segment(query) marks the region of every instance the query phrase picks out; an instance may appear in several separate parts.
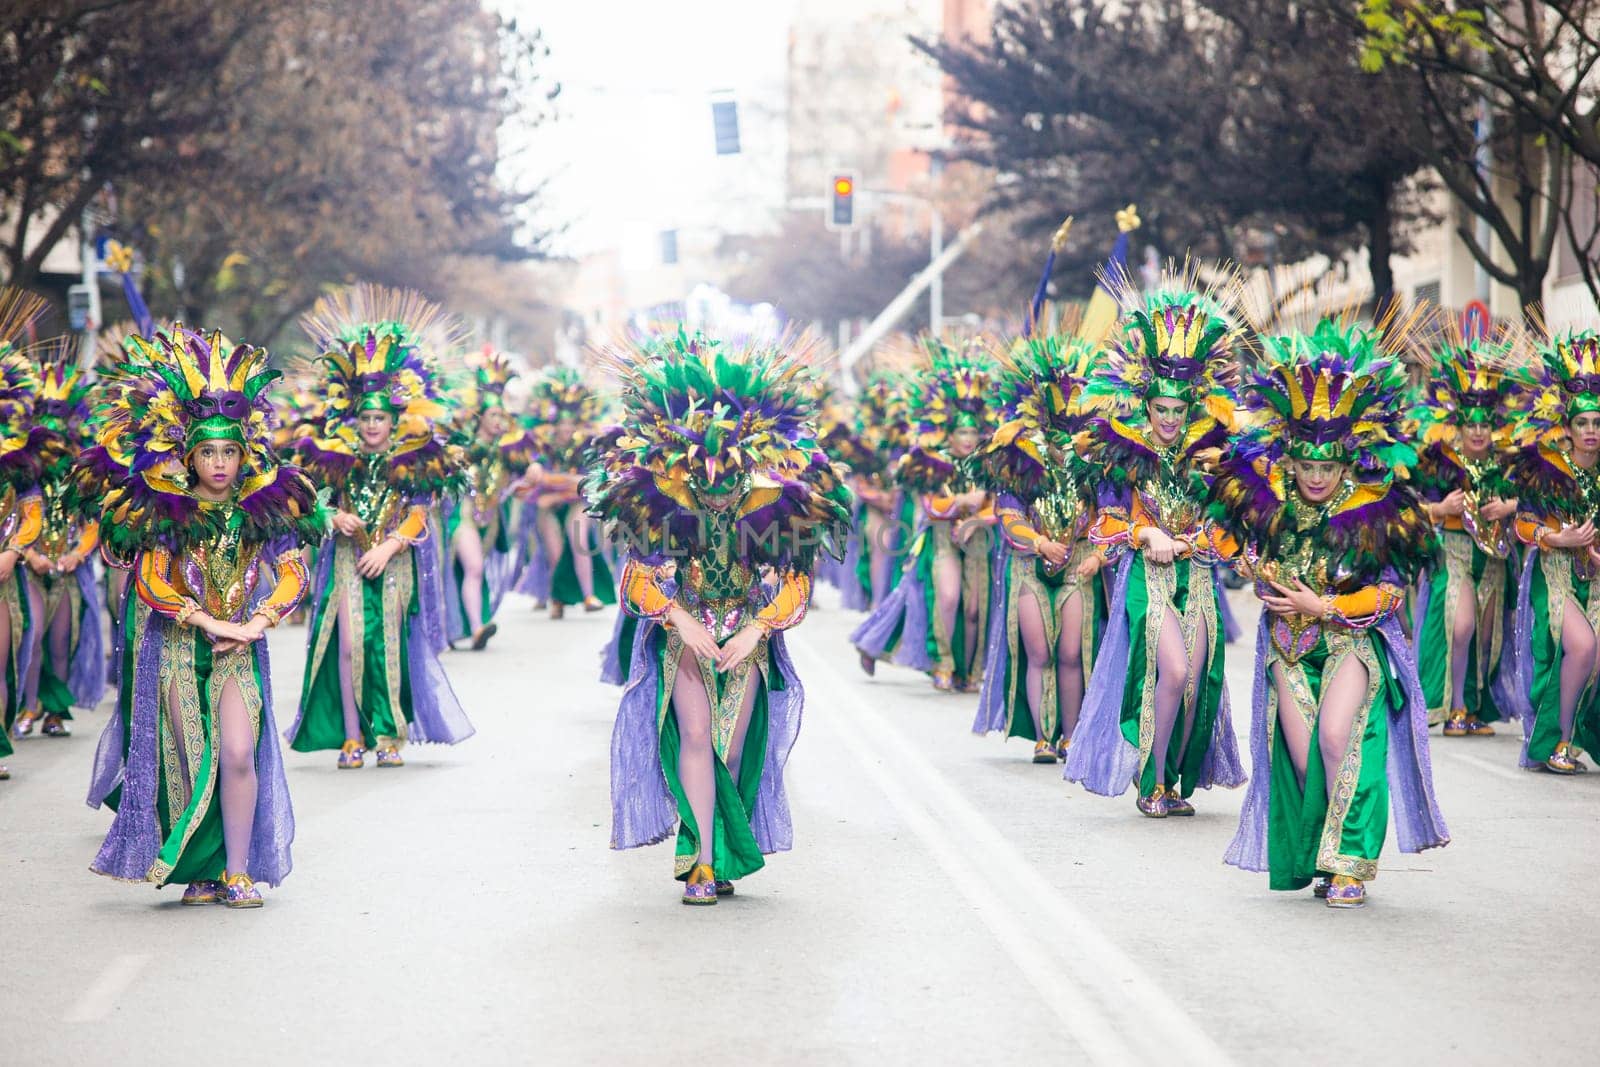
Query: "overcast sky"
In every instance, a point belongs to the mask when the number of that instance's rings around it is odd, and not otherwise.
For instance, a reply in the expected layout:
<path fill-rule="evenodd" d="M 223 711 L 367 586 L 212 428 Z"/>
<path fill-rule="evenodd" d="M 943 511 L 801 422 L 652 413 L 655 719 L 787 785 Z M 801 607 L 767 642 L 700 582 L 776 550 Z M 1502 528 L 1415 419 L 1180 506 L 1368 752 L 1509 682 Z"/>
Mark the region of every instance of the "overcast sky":
<path fill-rule="evenodd" d="M 731 164 L 713 155 L 710 101 L 717 90 L 733 89 L 740 96 L 747 157 L 765 155 L 766 174 L 781 157 L 781 145 L 762 142 L 753 103 L 781 104 L 790 0 L 695 0 L 673 3 L 645 0 L 496 0 L 499 10 L 523 24 L 541 27 L 550 50 L 549 72 L 562 83 L 557 121 L 535 131 L 532 148 L 517 165 L 531 177 L 551 177 L 545 213 L 569 226 L 558 250 L 573 254 L 650 242 L 659 230 L 706 222 L 719 208 L 706 194 L 708 169 Z"/>

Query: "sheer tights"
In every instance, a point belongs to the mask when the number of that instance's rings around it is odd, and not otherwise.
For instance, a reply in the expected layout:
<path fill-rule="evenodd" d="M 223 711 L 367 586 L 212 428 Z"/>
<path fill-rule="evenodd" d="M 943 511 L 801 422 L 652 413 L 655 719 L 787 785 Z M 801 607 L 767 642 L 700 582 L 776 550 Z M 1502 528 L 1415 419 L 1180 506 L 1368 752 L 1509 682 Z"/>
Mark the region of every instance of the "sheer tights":
<path fill-rule="evenodd" d="M 231 873 L 247 872 L 254 825 L 258 786 L 255 761 L 257 740 L 254 725 L 237 683 L 230 680 L 216 699 L 214 710 L 215 741 L 218 757 L 219 788 L 218 795 L 222 815 L 226 872 Z M 192 783 L 185 750 L 178 687 L 175 681 L 168 691 L 167 709 L 169 727 L 176 744 L 185 804 L 192 797 Z"/>
<path fill-rule="evenodd" d="M 63 680 L 68 677 L 70 670 L 72 619 L 72 598 L 63 594 L 54 613 L 45 623 L 38 637 L 24 689 L 24 707 L 38 708 L 40 688 L 46 647 L 57 676 Z M 44 606 L 42 591 L 30 591 L 30 606 L 42 614 Z"/>
<path fill-rule="evenodd" d="M 1366 665 L 1354 656 L 1347 656 L 1332 678 L 1326 678 L 1316 720 L 1319 753 L 1324 769 L 1324 781 L 1329 784 L 1337 778 L 1338 769 L 1353 742 L 1360 743 L 1352 734 L 1355 720 L 1367 693 L 1369 679 Z M 1278 729 L 1287 749 L 1299 784 L 1304 789 L 1310 748 L 1311 729 L 1301 718 L 1281 667 L 1274 667 L 1273 671 L 1278 703 Z"/>
<path fill-rule="evenodd" d="M 1560 670 L 1560 720 L 1561 740 L 1570 743 L 1574 733 L 1577 708 L 1594 674 L 1600 649 L 1595 632 L 1578 606 L 1570 601 L 1565 606 L 1562 633 L 1562 658 Z"/>
<path fill-rule="evenodd" d="M 1061 737 L 1070 737 L 1076 726 L 1084 693 L 1084 680 L 1082 654 L 1083 596 L 1075 591 L 1064 600 L 1059 610 L 1058 635 L 1055 652 L 1056 692 Z M 1049 740 L 1044 731 L 1041 710 L 1044 672 L 1051 660 L 1042 606 L 1032 590 L 1024 589 L 1019 597 L 1018 617 L 1026 663 L 1025 672 L 1025 689 L 1037 739 Z"/>
<path fill-rule="evenodd" d="M 354 630 L 350 597 L 355 594 L 347 592 L 340 596 L 336 611 L 336 631 L 338 650 L 337 668 L 338 672 L 342 713 L 346 740 L 361 743 L 363 739 L 363 732 L 360 720 L 359 707 L 353 680 L 353 658 L 357 651 L 358 644 Z"/>
<path fill-rule="evenodd" d="M 1477 629 L 1478 606 L 1472 582 L 1463 581 L 1457 597 L 1455 615 L 1451 623 L 1451 638 L 1452 660 L 1450 665 L 1452 685 L 1453 707 L 1465 707 L 1466 687 L 1471 643 Z"/>
<path fill-rule="evenodd" d="M 581 510 L 574 508 L 569 514 L 566 524 L 565 534 L 572 549 L 572 559 L 581 594 L 586 600 L 594 595 L 594 571 L 593 550 L 590 544 L 590 536 L 593 524 L 591 518 Z"/>
<path fill-rule="evenodd" d="M 712 741 L 711 701 L 694 654 L 686 649 L 680 655 L 672 697 L 672 707 L 679 731 L 679 778 L 699 832 L 699 862 L 711 864 L 714 856 L 714 817 L 716 792 L 715 753 Z M 760 682 L 754 677 L 746 690 L 726 763 L 730 775 L 737 784 L 743 748 Z"/>
<path fill-rule="evenodd" d="M 452 539 L 454 557 L 462 572 L 461 585 L 461 599 L 469 630 L 474 631 L 486 624 L 488 620 L 483 594 L 484 548 L 481 536 L 470 515 L 464 513 Z"/>
<path fill-rule="evenodd" d="M 1203 625 L 1199 630 L 1192 655 L 1187 651 L 1177 617 L 1163 607 L 1164 615 L 1157 640 L 1156 661 L 1157 673 L 1154 696 L 1155 728 L 1152 760 L 1156 760 L 1156 785 L 1167 785 L 1167 753 L 1181 713 L 1183 720 L 1180 753 L 1187 754 L 1195 721 L 1196 699 L 1186 699 L 1191 680 L 1197 681 L 1204 675 L 1208 659 L 1208 636 Z"/>

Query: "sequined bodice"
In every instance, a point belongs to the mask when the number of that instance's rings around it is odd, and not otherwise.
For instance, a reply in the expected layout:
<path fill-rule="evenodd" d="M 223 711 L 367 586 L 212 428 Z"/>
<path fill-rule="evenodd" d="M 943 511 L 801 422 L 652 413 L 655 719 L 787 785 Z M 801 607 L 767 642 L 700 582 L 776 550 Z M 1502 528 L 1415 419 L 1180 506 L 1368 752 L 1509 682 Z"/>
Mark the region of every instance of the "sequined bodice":
<path fill-rule="evenodd" d="M 405 510 L 404 502 L 388 475 L 388 455 L 359 455 L 342 488 L 344 507 L 362 521 L 365 532 L 356 539 L 365 547 L 378 543 L 390 534 L 399 523 Z"/>
<path fill-rule="evenodd" d="M 705 515 L 705 551 L 680 563 L 678 598 L 687 610 L 696 615 L 718 641 L 726 640 L 743 627 L 752 609 L 752 595 L 758 580 L 758 573 L 740 557 L 736 520 L 731 511 L 727 513 L 709 513 Z"/>
<path fill-rule="evenodd" d="M 33 548 L 48 558 L 55 559 L 65 554 L 77 539 L 78 525 L 74 517 L 66 507 L 64 481 L 48 479 L 42 484 L 41 499 L 42 528 Z"/>
<path fill-rule="evenodd" d="M 1068 546 L 1086 536 L 1090 516 L 1083 504 L 1082 491 L 1073 478 L 1061 467 L 1051 467 L 1047 473 L 1047 489 L 1029 507 L 1036 530 L 1051 540 Z"/>
<path fill-rule="evenodd" d="M 228 504 L 229 515 L 221 534 L 184 552 L 174 568 L 175 583 L 183 593 L 203 605 L 207 613 L 218 619 L 241 621 L 247 614 L 259 581 L 260 545 L 241 541 L 239 536 L 240 518 Z"/>
<path fill-rule="evenodd" d="M 489 526 L 512 481 L 512 470 L 497 447 L 480 445 L 475 447 L 469 471 L 471 486 L 470 492 L 474 521 L 481 527 Z"/>
<path fill-rule="evenodd" d="M 1199 532 L 1204 512 L 1201 496 L 1187 460 L 1180 457 L 1176 448 L 1161 453 L 1158 473 L 1136 486 L 1135 491 L 1147 519 L 1168 535 L 1177 538 L 1189 538 Z"/>

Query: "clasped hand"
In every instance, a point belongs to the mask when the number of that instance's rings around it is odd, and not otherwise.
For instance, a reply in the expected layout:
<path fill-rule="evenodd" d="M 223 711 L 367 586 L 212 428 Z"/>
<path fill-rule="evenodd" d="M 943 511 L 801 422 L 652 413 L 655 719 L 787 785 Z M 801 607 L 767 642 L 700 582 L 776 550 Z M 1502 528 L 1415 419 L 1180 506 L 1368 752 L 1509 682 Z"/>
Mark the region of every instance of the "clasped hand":
<path fill-rule="evenodd" d="M 1261 594 L 1260 598 L 1268 610 L 1279 615 L 1299 615 L 1320 619 L 1325 612 L 1326 606 L 1321 596 L 1304 584 L 1300 579 L 1296 578 L 1290 587 L 1276 581 L 1269 583 L 1278 595 Z"/>
<path fill-rule="evenodd" d="M 191 623 L 209 636 L 212 640 L 214 651 L 218 654 L 227 654 L 243 648 L 263 637 L 269 624 L 267 616 L 257 613 L 247 623 L 241 624 L 217 619 L 201 611 L 190 618 Z"/>
<path fill-rule="evenodd" d="M 721 645 L 700 621 L 681 608 L 674 608 L 669 620 L 685 646 L 699 658 L 712 660 L 719 673 L 727 673 L 752 656 L 763 634 L 763 628 L 754 624 L 745 626 Z"/>

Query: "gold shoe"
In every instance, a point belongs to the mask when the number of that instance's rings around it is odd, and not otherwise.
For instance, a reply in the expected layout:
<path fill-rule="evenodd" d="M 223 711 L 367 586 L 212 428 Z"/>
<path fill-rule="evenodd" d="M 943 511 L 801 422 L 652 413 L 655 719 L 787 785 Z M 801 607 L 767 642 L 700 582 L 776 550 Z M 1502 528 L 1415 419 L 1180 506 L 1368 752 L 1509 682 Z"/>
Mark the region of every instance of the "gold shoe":
<path fill-rule="evenodd" d="M 1550 771 L 1561 775 L 1572 775 L 1584 772 L 1588 769 L 1574 757 L 1570 743 L 1564 741 L 1558 744 L 1555 750 L 1545 763 L 1546 768 Z"/>
<path fill-rule="evenodd" d="M 1033 755 L 1033 764 L 1055 764 L 1059 759 L 1055 748 L 1048 740 L 1040 740 L 1035 743 Z"/>
<path fill-rule="evenodd" d="M 1467 718 L 1466 729 L 1468 736 L 1494 736 L 1496 732 L 1492 725 L 1481 721 L 1475 714 Z"/>
<path fill-rule="evenodd" d="M 1443 736 L 1452 737 L 1468 736 L 1468 717 L 1464 708 L 1458 708 L 1451 711 L 1443 726 Z"/>
<path fill-rule="evenodd" d="M 582 608 L 586 613 L 590 613 L 603 610 L 605 604 L 597 597 L 592 595 L 582 600 Z"/>
<path fill-rule="evenodd" d="M 708 864 L 696 864 L 691 871 L 683 892 L 682 903 L 695 906 L 715 905 L 718 900 L 716 880 L 713 868 Z"/>
<path fill-rule="evenodd" d="M 936 690 L 943 692 L 954 692 L 953 673 L 947 670 L 937 669 L 932 672 L 933 686 Z"/>

